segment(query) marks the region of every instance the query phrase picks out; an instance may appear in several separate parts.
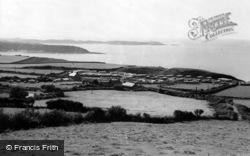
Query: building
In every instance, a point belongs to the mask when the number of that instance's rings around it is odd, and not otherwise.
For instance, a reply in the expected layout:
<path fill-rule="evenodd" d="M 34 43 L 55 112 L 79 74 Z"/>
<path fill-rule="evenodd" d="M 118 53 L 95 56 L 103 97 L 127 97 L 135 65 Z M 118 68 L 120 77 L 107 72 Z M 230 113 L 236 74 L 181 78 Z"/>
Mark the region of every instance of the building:
<path fill-rule="evenodd" d="M 133 89 L 136 85 L 135 83 L 127 82 L 126 82 L 121 85 L 125 88 Z"/>

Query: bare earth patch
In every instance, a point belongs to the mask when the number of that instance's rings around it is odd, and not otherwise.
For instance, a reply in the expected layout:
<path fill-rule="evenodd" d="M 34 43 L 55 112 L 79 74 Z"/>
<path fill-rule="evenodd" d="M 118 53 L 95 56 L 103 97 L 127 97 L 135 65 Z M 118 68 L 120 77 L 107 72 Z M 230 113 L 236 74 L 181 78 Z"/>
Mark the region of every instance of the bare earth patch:
<path fill-rule="evenodd" d="M 183 123 L 167 124 L 126 123 L 108 123 L 75 125 L 67 127 L 47 128 L 31 130 L 11 132 L 0 134 L 0 139 L 26 139 L 30 140 L 37 139 L 61 139 L 65 141 L 65 156 L 80 155 L 106 155 L 110 156 L 113 155 L 143 156 L 147 155 L 151 156 L 166 155 L 177 156 L 181 155 L 214 156 L 230 156 L 235 155 L 246 156 L 250 156 L 250 124 L 245 122 L 225 121 L 213 121 L 200 121 Z"/>

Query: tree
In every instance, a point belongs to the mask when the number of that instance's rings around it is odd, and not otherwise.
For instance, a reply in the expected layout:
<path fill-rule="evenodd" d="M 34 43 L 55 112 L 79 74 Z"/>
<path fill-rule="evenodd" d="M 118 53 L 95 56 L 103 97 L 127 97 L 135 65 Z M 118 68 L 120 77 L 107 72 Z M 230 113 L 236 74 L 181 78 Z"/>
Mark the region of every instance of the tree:
<path fill-rule="evenodd" d="M 54 92 L 55 88 L 55 86 L 53 85 L 43 85 L 40 87 L 46 91 L 44 92 Z"/>
<path fill-rule="evenodd" d="M 112 106 L 112 107 L 108 109 L 108 112 L 111 120 L 114 121 L 122 121 L 126 120 L 127 114 L 126 110 L 120 106 Z"/>
<path fill-rule="evenodd" d="M 24 97 L 28 96 L 28 92 L 26 91 L 22 88 L 18 87 L 15 87 L 11 89 L 9 97 L 12 98 L 26 98 Z"/>
<path fill-rule="evenodd" d="M 195 113 L 196 117 L 200 117 L 202 113 L 203 115 L 204 111 L 201 109 L 196 109 L 194 112 L 194 115 Z"/>

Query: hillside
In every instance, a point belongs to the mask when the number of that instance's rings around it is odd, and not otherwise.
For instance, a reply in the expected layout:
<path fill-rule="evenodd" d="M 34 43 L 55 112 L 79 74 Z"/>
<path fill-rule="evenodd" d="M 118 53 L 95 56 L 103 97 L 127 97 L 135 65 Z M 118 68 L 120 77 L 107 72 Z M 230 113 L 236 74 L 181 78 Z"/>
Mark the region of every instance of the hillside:
<path fill-rule="evenodd" d="M 13 51 L 21 51 L 34 52 L 41 53 L 39 52 L 48 53 L 76 53 L 80 54 L 91 53 L 87 50 L 79 47 L 74 46 L 60 45 L 47 45 L 35 43 L 34 44 L 30 43 L 11 42 L 10 42 L 0 41 L 0 51 L 4 52 Z"/>
<path fill-rule="evenodd" d="M 211 77 L 215 79 L 222 78 L 227 78 L 231 79 L 238 80 L 238 79 L 230 75 L 223 74 L 219 73 L 212 72 L 204 70 L 188 68 L 171 68 L 169 69 L 161 67 L 125 67 L 120 69 L 119 68 L 119 72 L 124 72 L 142 74 L 146 74 L 163 75 L 161 74 L 168 75 L 192 75 L 192 77 L 202 76 L 205 77 Z"/>
<path fill-rule="evenodd" d="M 46 58 L 42 57 L 29 57 L 31 58 L 27 58 L 27 59 L 15 62 L 12 63 L 17 64 L 36 64 L 51 63 L 68 63 L 69 61 L 61 59 Z"/>

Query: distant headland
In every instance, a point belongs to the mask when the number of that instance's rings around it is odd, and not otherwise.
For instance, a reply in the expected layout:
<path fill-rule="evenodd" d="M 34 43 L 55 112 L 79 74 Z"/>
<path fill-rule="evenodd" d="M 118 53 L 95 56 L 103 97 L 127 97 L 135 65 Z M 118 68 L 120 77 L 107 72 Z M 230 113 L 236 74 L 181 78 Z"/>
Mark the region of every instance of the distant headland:
<path fill-rule="evenodd" d="M 68 39 L 62 40 L 54 39 L 42 40 L 32 39 L 28 39 L 15 38 L 11 39 L 0 39 L 1 40 L 3 40 L 13 42 L 30 43 L 48 44 L 102 44 L 119 45 L 166 45 L 160 42 L 154 41 L 143 42 L 135 41 L 116 41 L 118 40 L 112 41 L 102 41 L 88 40 L 84 41 L 80 40 L 72 40 Z"/>

